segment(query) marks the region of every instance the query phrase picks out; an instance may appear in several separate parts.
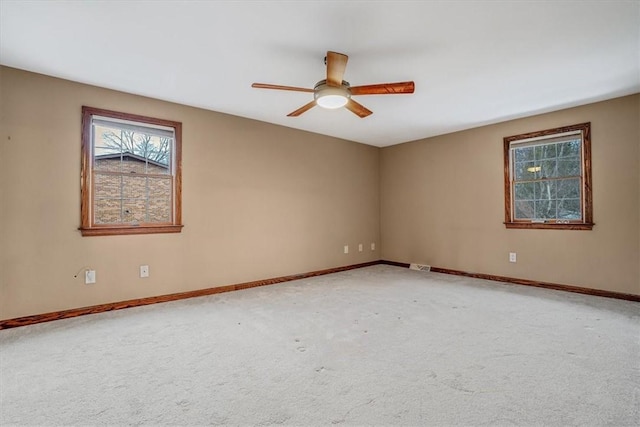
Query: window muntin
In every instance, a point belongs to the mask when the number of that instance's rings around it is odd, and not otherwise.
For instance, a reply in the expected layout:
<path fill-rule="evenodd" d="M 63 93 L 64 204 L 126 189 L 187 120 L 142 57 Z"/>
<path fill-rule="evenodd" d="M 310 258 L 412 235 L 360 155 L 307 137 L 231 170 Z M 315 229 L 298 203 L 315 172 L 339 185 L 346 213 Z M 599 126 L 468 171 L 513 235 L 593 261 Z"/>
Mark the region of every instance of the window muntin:
<path fill-rule="evenodd" d="M 181 190 L 180 186 L 181 166 L 181 123 L 91 108 L 83 107 L 82 222 L 81 230 L 84 235 L 129 234 L 179 232 L 181 228 Z"/>
<path fill-rule="evenodd" d="M 592 227 L 590 148 L 590 123 L 576 125 L 504 138 L 505 162 L 505 223 L 508 228 L 555 228 L 588 229 Z"/>

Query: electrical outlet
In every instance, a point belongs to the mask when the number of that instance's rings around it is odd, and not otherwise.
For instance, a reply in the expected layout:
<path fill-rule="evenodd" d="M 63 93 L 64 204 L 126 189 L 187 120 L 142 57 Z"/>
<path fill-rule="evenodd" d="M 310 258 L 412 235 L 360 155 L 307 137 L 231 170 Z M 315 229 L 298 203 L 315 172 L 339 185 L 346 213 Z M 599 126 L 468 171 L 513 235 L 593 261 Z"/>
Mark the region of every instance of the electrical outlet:
<path fill-rule="evenodd" d="M 141 265 L 139 269 L 140 271 L 140 278 L 144 278 L 149 277 L 149 266 L 147 265 Z"/>
<path fill-rule="evenodd" d="M 514 263 L 518 262 L 517 261 L 517 254 L 514 252 L 510 252 L 509 255 L 509 262 Z"/>
<path fill-rule="evenodd" d="M 85 270 L 85 284 L 95 284 L 96 282 L 96 271 L 94 270 Z"/>
<path fill-rule="evenodd" d="M 374 251 L 376 247 L 375 243 L 371 243 L 371 251 Z"/>
<path fill-rule="evenodd" d="M 363 245 L 361 242 L 358 246 L 358 251 L 361 252 L 363 251 Z"/>
<path fill-rule="evenodd" d="M 349 252 L 349 247 L 350 246 L 346 245 L 344 247 L 344 254 L 348 254 Z"/>

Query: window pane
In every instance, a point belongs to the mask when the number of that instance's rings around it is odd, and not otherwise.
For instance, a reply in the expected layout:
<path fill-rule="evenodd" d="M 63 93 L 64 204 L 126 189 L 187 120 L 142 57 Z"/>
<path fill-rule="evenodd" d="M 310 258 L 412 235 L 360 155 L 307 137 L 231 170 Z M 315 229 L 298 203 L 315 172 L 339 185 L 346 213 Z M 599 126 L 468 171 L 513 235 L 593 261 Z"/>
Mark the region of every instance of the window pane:
<path fill-rule="evenodd" d="M 162 177 L 148 177 L 148 193 L 150 199 L 171 199 L 172 193 L 172 182 L 169 176 L 166 178 Z"/>
<path fill-rule="evenodd" d="M 543 157 L 542 152 L 542 148 L 541 146 L 537 146 L 535 147 L 534 148 L 534 159 L 537 160 L 542 159 Z"/>
<path fill-rule="evenodd" d="M 515 219 L 534 219 L 535 217 L 534 201 L 515 201 Z"/>
<path fill-rule="evenodd" d="M 580 156 L 581 152 L 581 146 L 579 138 L 578 140 L 574 140 L 569 142 L 558 144 L 558 157 Z"/>
<path fill-rule="evenodd" d="M 536 200 L 535 205 L 535 218 L 542 219 L 549 219 L 556 218 L 556 200 Z"/>
<path fill-rule="evenodd" d="M 534 159 L 534 152 L 533 147 L 525 147 L 521 148 L 516 148 L 513 150 L 514 154 L 515 161 L 518 162 L 533 161 Z"/>
<path fill-rule="evenodd" d="M 556 175 L 560 177 L 569 176 L 581 176 L 581 162 L 579 157 L 566 157 L 558 160 L 558 175 Z"/>
<path fill-rule="evenodd" d="M 532 180 L 536 178 L 536 172 L 541 170 L 535 166 L 535 162 L 531 161 L 532 162 L 524 162 L 516 163 L 514 168 L 515 180 L 518 181 L 528 180 Z"/>
<path fill-rule="evenodd" d="M 147 168 L 146 172 L 149 174 L 160 175 L 167 175 L 171 174 L 171 170 L 167 165 L 150 160 L 148 160 L 147 164 Z"/>
<path fill-rule="evenodd" d="M 133 173 L 144 174 L 146 169 L 145 161 L 133 156 L 130 153 L 122 156 L 122 164 L 121 168 L 122 172 L 127 173 Z"/>
<path fill-rule="evenodd" d="M 541 148 L 541 157 L 536 160 L 545 159 L 555 159 L 556 157 L 556 144 L 548 144 L 543 146 L 539 148 Z"/>
<path fill-rule="evenodd" d="M 145 157 L 153 163 L 165 168 L 162 173 L 167 173 L 168 167 L 170 165 L 171 153 L 171 147 L 173 144 L 173 140 L 169 138 L 154 137 L 149 140 Z"/>
<path fill-rule="evenodd" d="M 95 200 L 94 209 L 94 222 L 97 224 L 113 224 L 121 222 L 121 202 L 120 198 L 114 199 L 110 199 L 99 199 Z"/>
<path fill-rule="evenodd" d="M 149 202 L 148 218 L 148 222 L 171 222 L 171 199 L 150 199 Z"/>
<path fill-rule="evenodd" d="M 94 176 L 94 199 L 115 198 L 120 198 L 121 181 L 121 177 L 117 175 L 108 175 L 97 173 Z"/>
<path fill-rule="evenodd" d="M 121 161 L 118 153 L 117 158 L 107 158 L 107 154 L 102 157 L 94 157 L 94 171 L 100 171 L 121 172 Z"/>
<path fill-rule="evenodd" d="M 557 163 L 555 159 L 551 160 L 545 160 L 541 161 L 539 165 L 541 169 L 539 177 L 544 178 L 551 178 L 557 176 L 557 172 L 556 167 L 557 167 Z"/>
<path fill-rule="evenodd" d="M 581 208 L 579 199 L 567 199 L 563 200 L 558 200 L 558 219 L 578 220 L 581 219 Z"/>
<path fill-rule="evenodd" d="M 122 204 L 123 208 L 122 221 L 124 223 L 131 223 L 136 224 L 140 223 L 147 222 L 146 217 L 146 201 L 143 199 L 139 200 L 129 199 L 124 199 Z"/>
<path fill-rule="evenodd" d="M 535 197 L 535 183 L 531 182 L 526 183 L 515 183 L 515 200 L 533 200 Z"/>
<path fill-rule="evenodd" d="M 98 125 L 94 125 L 93 130 L 93 135 L 94 155 L 96 156 L 120 154 L 123 151 L 122 146 L 122 140 L 119 136 L 119 130 L 116 128 Z"/>
<path fill-rule="evenodd" d="M 553 181 L 543 181 L 535 182 L 535 200 L 547 200 L 556 199 L 556 182 L 552 180 Z"/>
<path fill-rule="evenodd" d="M 144 200 L 147 198 L 146 183 L 146 176 L 122 176 L 122 194 L 123 198 L 129 200 L 136 199 L 140 199 Z"/>
<path fill-rule="evenodd" d="M 576 178 L 577 179 L 563 179 L 557 181 L 557 198 L 560 199 L 568 199 L 566 198 L 579 199 L 580 197 L 580 179 Z"/>

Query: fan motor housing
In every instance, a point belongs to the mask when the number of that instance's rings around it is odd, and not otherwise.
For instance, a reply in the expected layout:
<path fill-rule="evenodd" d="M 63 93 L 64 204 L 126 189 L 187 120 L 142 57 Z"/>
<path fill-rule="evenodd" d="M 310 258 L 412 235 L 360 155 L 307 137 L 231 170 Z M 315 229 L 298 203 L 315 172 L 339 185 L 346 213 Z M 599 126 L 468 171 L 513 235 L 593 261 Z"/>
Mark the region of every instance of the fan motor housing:
<path fill-rule="evenodd" d="M 314 89 L 316 92 L 326 87 L 332 87 L 341 89 L 346 90 L 349 94 L 350 97 L 350 83 L 344 80 L 342 82 L 341 86 L 337 87 L 337 86 L 328 86 L 326 80 L 321 80 L 315 84 Z"/>
<path fill-rule="evenodd" d="M 320 80 L 314 87 L 314 100 L 322 107 L 331 109 L 343 107 L 351 97 L 350 87 L 349 83 L 343 80 L 341 86 L 331 86 L 326 83 L 326 80 Z"/>

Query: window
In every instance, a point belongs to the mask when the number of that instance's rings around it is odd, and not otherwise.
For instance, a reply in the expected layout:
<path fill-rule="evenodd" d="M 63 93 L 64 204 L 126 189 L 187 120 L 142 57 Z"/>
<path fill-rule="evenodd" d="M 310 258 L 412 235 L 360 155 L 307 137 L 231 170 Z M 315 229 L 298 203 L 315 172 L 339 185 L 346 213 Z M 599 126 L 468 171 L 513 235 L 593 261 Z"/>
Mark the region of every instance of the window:
<path fill-rule="evenodd" d="M 82 107 L 81 228 L 83 236 L 126 234 L 170 233 L 181 232 L 181 123 L 87 107 Z"/>
<path fill-rule="evenodd" d="M 565 127 L 512 136 L 504 138 L 505 212 L 505 224 L 507 228 L 532 228 L 590 230 L 593 226 L 592 219 L 590 122 Z"/>

